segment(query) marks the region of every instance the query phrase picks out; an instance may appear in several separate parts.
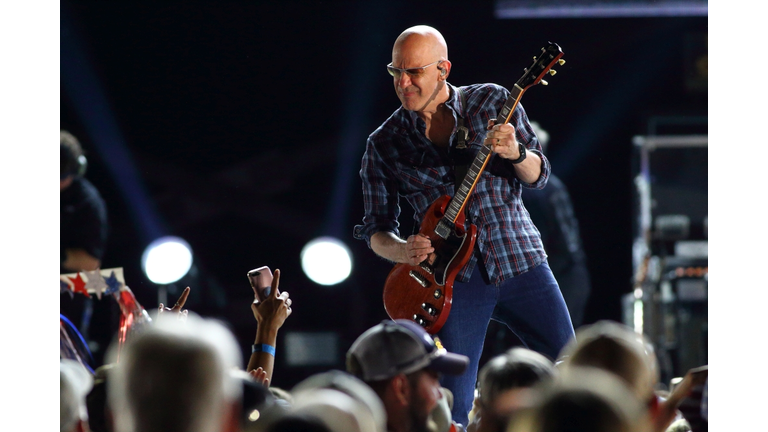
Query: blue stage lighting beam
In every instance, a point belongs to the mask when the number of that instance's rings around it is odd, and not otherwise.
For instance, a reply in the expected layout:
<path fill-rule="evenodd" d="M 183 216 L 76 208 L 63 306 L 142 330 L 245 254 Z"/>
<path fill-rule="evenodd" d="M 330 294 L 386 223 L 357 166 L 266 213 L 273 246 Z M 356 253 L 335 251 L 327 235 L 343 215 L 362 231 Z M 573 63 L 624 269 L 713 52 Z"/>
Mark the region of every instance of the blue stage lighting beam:
<path fill-rule="evenodd" d="M 374 58 L 370 58 L 371 47 L 385 42 L 379 39 L 385 38 L 384 31 L 391 6 L 384 2 L 358 4 L 358 25 L 353 34 L 359 35 L 350 52 L 355 53 L 350 74 L 347 78 L 349 82 L 349 91 L 345 96 L 345 109 L 342 117 L 344 121 L 340 143 L 337 149 L 337 164 L 336 177 L 325 221 L 324 233 L 339 238 L 347 237 L 350 230 L 347 218 L 352 183 L 358 172 L 366 138 L 370 132 L 362 129 L 371 111 L 371 94 L 375 93 L 381 79 L 388 79 L 387 75 L 381 72 L 385 69 Z"/>
<path fill-rule="evenodd" d="M 60 64 L 61 78 L 64 90 L 71 101 L 86 130 L 89 140 L 96 148 L 127 203 L 140 235 L 145 243 L 163 235 L 160 220 L 154 211 L 154 206 L 148 197 L 140 175 L 137 170 L 132 156 L 121 133 L 105 94 L 100 84 L 100 80 L 93 68 L 87 53 L 78 37 L 70 16 L 62 3 L 61 17 Z"/>

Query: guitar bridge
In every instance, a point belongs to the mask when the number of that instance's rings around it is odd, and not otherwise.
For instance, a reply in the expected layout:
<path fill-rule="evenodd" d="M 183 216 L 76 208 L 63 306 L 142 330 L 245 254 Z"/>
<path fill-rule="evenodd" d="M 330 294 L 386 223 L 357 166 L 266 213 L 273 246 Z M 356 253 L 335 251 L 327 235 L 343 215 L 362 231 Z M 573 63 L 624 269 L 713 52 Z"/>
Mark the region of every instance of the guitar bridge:
<path fill-rule="evenodd" d="M 412 270 L 409 272 L 409 276 L 412 278 L 423 287 L 427 287 L 428 283 L 427 279 L 422 275 L 419 273 Z"/>

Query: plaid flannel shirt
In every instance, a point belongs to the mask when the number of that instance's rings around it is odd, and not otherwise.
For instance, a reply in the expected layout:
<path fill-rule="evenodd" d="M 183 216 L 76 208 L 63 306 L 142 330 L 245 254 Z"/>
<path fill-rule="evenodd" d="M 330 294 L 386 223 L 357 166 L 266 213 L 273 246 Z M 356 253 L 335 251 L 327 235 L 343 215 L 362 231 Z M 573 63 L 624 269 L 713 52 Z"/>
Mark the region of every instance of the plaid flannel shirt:
<path fill-rule="evenodd" d="M 369 136 L 361 166 L 360 175 L 362 180 L 365 212 L 362 225 L 355 226 L 354 234 L 356 238 L 366 240 L 370 248 L 370 237 L 378 231 L 389 231 L 400 237 L 398 218 L 400 214 L 399 197 L 404 197 L 414 209 L 414 217 L 418 226 L 431 204 L 443 195 L 453 196 L 455 184 L 454 164 L 470 163 L 480 148 L 486 135 L 488 120 L 493 119 L 511 94 L 508 90 L 495 84 L 479 84 L 462 87 L 467 105 L 463 107 L 456 87 L 449 84 L 451 96 L 446 104 L 452 111 L 458 126 L 458 115 L 464 118 L 464 125 L 469 131 L 465 150 L 456 149 L 456 125 L 452 134 L 449 148 L 436 147 L 426 136 L 426 123 L 413 112 L 399 108 L 378 128 Z M 468 221 L 478 226 L 475 250 L 470 260 L 458 274 L 456 280 L 467 282 L 480 256 L 492 283 L 498 283 L 535 267 L 546 259 L 540 236 L 521 200 L 521 187 L 541 189 L 546 185 L 551 168 L 531 127 L 522 105 L 518 104 L 510 121 L 515 128 L 517 140 L 542 158 L 541 174 L 535 183 L 527 184 L 517 178 L 512 163 L 493 154 L 469 198 L 466 211 Z"/>

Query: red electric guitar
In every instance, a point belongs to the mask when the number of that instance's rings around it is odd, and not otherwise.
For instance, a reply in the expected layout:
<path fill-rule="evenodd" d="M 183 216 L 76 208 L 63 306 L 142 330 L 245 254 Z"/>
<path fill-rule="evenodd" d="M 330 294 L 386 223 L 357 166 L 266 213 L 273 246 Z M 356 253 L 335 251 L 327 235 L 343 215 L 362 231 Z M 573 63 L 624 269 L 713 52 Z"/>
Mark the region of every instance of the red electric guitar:
<path fill-rule="evenodd" d="M 463 211 L 474 188 L 492 153 L 490 148 L 483 145 L 471 164 L 463 181 L 453 197 L 446 195 L 436 200 L 427 211 L 420 226 L 420 233 L 429 238 L 435 250 L 432 263 L 429 258 L 417 265 L 402 263 L 396 264 L 389 274 L 384 287 L 383 298 L 386 311 L 392 319 L 410 319 L 421 325 L 431 334 L 437 333 L 447 320 L 452 305 L 452 287 L 457 274 L 469 260 L 475 244 L 477 229 L 473 223 L 465 230 L 465 216 Z M 524 92 L 533 85 L 548 83 L 541 79 L 548 73 L 554 76 L 554 63 L 564 64 L 563 52 L 557 44 L 549 42 L 538 56 L 511 90 L 511 94 L 498 116 L 496 123 L 508 123 Z"/>

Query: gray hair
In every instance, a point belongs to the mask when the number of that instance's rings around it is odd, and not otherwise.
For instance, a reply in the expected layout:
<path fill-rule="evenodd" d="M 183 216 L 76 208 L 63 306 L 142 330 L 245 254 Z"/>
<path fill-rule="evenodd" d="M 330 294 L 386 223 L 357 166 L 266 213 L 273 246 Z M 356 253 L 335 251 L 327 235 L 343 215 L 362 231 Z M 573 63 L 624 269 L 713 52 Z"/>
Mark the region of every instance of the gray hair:
<path fill-rule="evenodd" d="M 228 407 L 240 400 L 242 393 L 241 385 L 230 372 L 232 368 L 241 368 L 241 353 L 232 332 L 217 320 L 204 319 L 190 313 L 185 322 L 172 317 L 161 316 L 148 327 L 128 341 L 119 354 L 119 358 L 108 383 L 108 398 L 114 414 L 116 432 L 205 432 L 218 430 L 228 412 Z M 110 355 L 118 354 L 114 343 Z"/>

